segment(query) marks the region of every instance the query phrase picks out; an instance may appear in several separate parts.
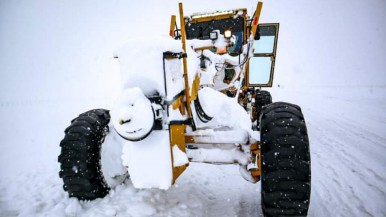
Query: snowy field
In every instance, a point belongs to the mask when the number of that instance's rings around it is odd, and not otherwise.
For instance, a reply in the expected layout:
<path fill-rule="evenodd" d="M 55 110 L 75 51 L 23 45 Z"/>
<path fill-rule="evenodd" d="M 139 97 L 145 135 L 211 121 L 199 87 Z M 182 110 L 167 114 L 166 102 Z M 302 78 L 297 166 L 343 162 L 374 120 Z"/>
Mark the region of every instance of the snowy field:
<path fill-rule="evenodd" d="M 151 39 L 151 34 L 167 34 L 170 14 L 178 14 L 178 1 L 140 1 L 133 3 L 121 0 L 107 1 L 13 0 L 2 0 L 0 6 L 0 217 L 23 216 L 27 217 L 42 216 L 64 217 L 77 216 L 131 216 L 135 217 L 150 216 L 262 216 L 260 204 L 260 185 L 250 183 L 241 178 L 237 166 L 219 166 L 191 163 L 188 169 L 168 191 L 158 190 L 136 190 L 129 180 L 104 198 L 89 202 L 80 202 L 69 198 L 62 188 L 62 180 L 58 177 L 59 165 L 56 160 L 60 152 L 59 143 L 64 135 L 63 131 L 79 113 L 94 108 L 111 108 L 111 103 L 120 91 L 120 82 L 117 69 L 113 61 L 113 52 L 123 41 L 143 36 Z M 386 45 L 385 41 L 386 35 L 386 4 L 385 0 L 355 1 L 327 1 L 305 0 L 281 1 L 265 0 L 261 22 L 280 22 L 278 53 L 274 86 L 272 93 L 274 101 L 286 101 L 298 104 L 302 107 L 307 123 L 311 145 L 312 185 L 310 217 L 382 217 L 386 216 Z M 201 11 L 246 7 L 250 11 L 257 3 L 249 0 L 214 2 L 199 0 L 184 2 L 185 14 Z M 138 60 L 148 64 L 144 55 L 138 53 Z"/>

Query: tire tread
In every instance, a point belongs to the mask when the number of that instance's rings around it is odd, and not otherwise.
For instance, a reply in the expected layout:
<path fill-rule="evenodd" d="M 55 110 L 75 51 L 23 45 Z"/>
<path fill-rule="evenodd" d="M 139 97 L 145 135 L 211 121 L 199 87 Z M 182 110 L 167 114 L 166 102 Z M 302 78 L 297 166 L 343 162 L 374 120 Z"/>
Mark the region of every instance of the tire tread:
<path fill-rule="evenodd" d="M 104 180 L 101 170 L 100 159 L 100 149 L 107 131 L 110 118 L 109 111 L 102 109 L 94 109 L 81 114 L 76 118 L 71 121 L 71 125 L 65 129 L 65 135 L 63 139 L 60 143 L 61 153 L 58 157 L 58 161 L 61 169 L 58 176 L 63 179 L 63 189 L 68 192 L 70 197 L 75 197 L 81 200 L 90 200 L 103 197 L 109 192 L 109 188 Z"/>
<path fill-rule="evenodd" d="M 307 216 L 309 204 L 311 185 L 311 175 L 310 164 L 309 143 L 306 125 L 302 112 L 299 106 L 288 103 L 280 102 L 276 102 L 264 107 L 261 116 L 261 140 L 262 162 L 262 174 L 261 178 L 262 188 L 262 206 L 264 215 L 268 217 L 275 217 L 284 216 L 288 217 L 301 216 Z"/>

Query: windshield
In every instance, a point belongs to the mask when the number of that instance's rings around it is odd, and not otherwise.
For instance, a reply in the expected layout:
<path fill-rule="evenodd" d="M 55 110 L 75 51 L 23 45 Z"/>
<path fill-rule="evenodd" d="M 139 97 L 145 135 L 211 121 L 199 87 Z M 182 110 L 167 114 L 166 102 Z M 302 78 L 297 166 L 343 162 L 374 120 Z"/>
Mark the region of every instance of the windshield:
<path fill-rule="evenodd" d="M 210 33 L 215 30 L 219 30 L 222 35 L 225 30 L 230 30 L 235 37 L 235 44 L 229 48 L 229 54 L 237 54 L 241 52 L 241 48 L 243 43 L 244 31 L 244 17 L 238 17 L 233 19 L 225 19 L 217 20 L 214 18 L 208 21 L 196 23 L 188 23 L 185 28 L 186 28 L 186 35 L 188 40 L 193 39 L 199 39 L 204 40 L 209 39 Z"/>
<path fill-rule="evenodd" d="M 185 28 L 186 30 L 186 35 L 188 40 L 193 39 L 209 39 L 209 34 L 214 30 L 220 30 L 220 33 L 223 34 L 225 30 L 231 30 L 233 34 L 234 33 L 239 32 L 243 33 L 244 29 L 244 18 L 242 17 L 238 17 L 234 19 L 229 19 L 215 20 L 215 17 L 211 20 L 203 22 L 195 23 L 187 23 Z"/>

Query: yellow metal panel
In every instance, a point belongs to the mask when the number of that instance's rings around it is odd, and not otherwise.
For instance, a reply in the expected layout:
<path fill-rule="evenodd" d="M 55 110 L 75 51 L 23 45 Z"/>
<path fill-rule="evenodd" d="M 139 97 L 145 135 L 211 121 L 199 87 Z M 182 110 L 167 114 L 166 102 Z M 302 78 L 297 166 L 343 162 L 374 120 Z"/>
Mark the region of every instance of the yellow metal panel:
<path fill-rule="evenodd" d="M 257 143 L 250 144 L 250 149 L 254 157 L 256 158 L 257 162 L 258 169 L 251 169 L 250 172 L 251 174 L 257 181 L 260 180 L 261 170 L 262 172 L 261 165 L 261 154 L 260 145 L 258 141 Z"/>
<path fill-rule="evenodd" d="M 214 19 L 216 20 L 227 19 L 232 18 L 234 16 L 232 12 L 231 14 L 226 14 L 214 16 L 210 16 L 198 18 L 194 18 L 189 21 L 192 23 L 197 23 L 211 21 Z"/>
<path fill-rule="evenodd" d="M 190 164 L 188 164 L 181 166 L 177 167 L 173 167 L 173 185 L 175 182 L 178 178 L 185 170 L 189 165 Z"/>
<path fill-rule="evenodd" d="M 180 108 L 181 104 L 181 101 L 179 96 L 173 103 L 172 106 L 173 110 L 175 110 L 179 108 Z"/>
<path fill-rule="evenodd" d="M 193 82 L 191 93 L 191 101 L 193 101 L 197 99 L 198 92 L 200 85 L 200 78 L 198 74 L 197 73 Z"/>
<path fill-rule="evenodd" d="M 190 22 L 194 23 L 197 22 L 203 22 L 210 21 L 214 19 L 218 20 L 225 19 L 233 18 L 234 17 L 236 12 L 241 11 L 243 12 L 243 16 L 246 16 L 246 13 L 247 9 L 245 8 L 237 8 L 239 9 L 235 9 L 227 11 L 221 11 L 205 14 L 194 15 L 190 17 L 191 18 Z M 188 18 L 189 18 L 189 17 L 185 17 Z"/>
<path fill-rule="evenodd" d="M 185 56 L 183 59 L 183 61 L 184 79 L 185 87 L 186 105 L 187 109 L 188 117 L 190 120 L 192 118 L 192 114 L 191 110 L 190 105 L 191 100 L 190 99 L 188 75 L 187 66 L 187 60 Z M 182 47 L 185 54 L 186 52 L 186 38 L 185 25 L 183 11 L 183 4 L 181 3 L 179 3 L 179 11 L 180 19 L 181 31 L 181 35 Z"/>
<path fill-rule="evenodd" d="M 169 34 L 171 37 L 174 37 L 174 32 L 176 20 L 176 16 L 174 15 L 171 16 L 171 20 Z"/>
<path fill-rule="evenodd" d="M 250 171 L 251 173 L 251 174 L 256 181 L 259 181 L 260 179 L 261 174 L 261 170 L 258 170 L 254 169 Z"/>
<path fill-rule="evenodd" d="M 173 101 L 172 107 L 174 110 L 179 109 L 181 114 L 181 115 L 185 115 L 185 108 L 183 98 L 183 96 L 178 97 L 174 102 Z"/>
<path fill-rule="evenodd" d="M 194 137 L 192 136 L 185 136 L 185 143 L 195 143 Z"/>
<path fill-rule="evenodd" d="M 258 150 L 259 145 L 258 141 L 257 143 L 254 143 L 250 145 L 250 150 L 253 151 Z"/>
<path fill-rule="evenodd" d="M 185 153 L 186 153 L 185 140 L 185 132 L 186 126 L 182 124 L 172 124 L 169 126 L 170 138 L 170 143 L 172 156 L 173 174 L 173 183 L 175 182 L 178 177 L 182 174 L 189 164 L 177 167 L 174 167 L 173 160 L 173 153 L 172 149 L 174 145 L 177 145 L 179 149 Z"/>
<path fill-rule="evenodd" d="M 258 2 L 256 12 L 255 10 L 254 18 L 252 22 L 252 32 L 253 36 L 255 36 L 256 30 L 258 25 L 259 19 L 261 12 L 261 11 L 263 4 L 262 2 Z"/>

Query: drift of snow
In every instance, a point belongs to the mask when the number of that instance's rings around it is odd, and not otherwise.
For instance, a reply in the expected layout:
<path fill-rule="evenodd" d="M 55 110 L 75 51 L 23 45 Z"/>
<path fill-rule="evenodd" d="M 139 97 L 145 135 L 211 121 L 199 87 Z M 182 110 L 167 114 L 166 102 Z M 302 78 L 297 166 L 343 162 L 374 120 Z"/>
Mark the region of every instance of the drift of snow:
<path fill-rule="evenodd" d="M 111 189 L 122 183 L 124 179 L 128 176 L 127 170 L 124 166 L 121 158 L 124 141 L 115 131 L 113 125 L 109 123 L 109 132 L 106 136 L 102 146 L 101 147 L 101 167 L 102 173 L 106 182 Z"/>
<path fill-rule="evenodd" d="M 122 156 L 124 165 L 128 167 L 129 174 L 134 187 L 139 188 L 157 188 L 166 190 L 171 186 L 173 177 L 170 146 L 169 131 L 153 131 L 146 139 L 135 142 L 126 142 L 123 149 L 123 154 Z"/>
<path fill-rule="evenodd" d="M 160 36 L 156 36 L 151 38 L 144 38 L 132 39 L 124 44 L 116 51 L 120 64 L 121 76 L 121 80 L 123 83 L 123 88 L 126 89 L 134 87 L 140 88 L 146 96 L 160 95 L 165 96 L 163 64 L 163 52 L 171 52 L 178 53 L 182 52 L 181 42 L 174 40 L 169 36 Z"/>
<path fill-rule="evenodd" d="M 182 150 L 181 151 L 177 145 L 175 145 L 172 147 L 173 159 L 173 166 L 176 167 L 182 166 L 189 163 L 189 161 L 187 156 Z"/>
<path fill-rule="evenodd" d="M 235 99 L 227 97 L 227 96 L 211 88 L 205 87 L 198 92 L 198 96 L 201 104 L 206 114 L 214 118 L 203 126 L 211 126 L 217 128 L 225 127 L 229 127 L 235 129 L 241 129 L 249 131 L 252 125 L 250 118 L 246 111 L 237 103 L 236 104 Z M 199 123 L 199 119 L 195 120 Z"/>
<path fill-rule="evenodd" d="M 249 134 L 248 130 L 246 130 L 240 129 L 236 127 L 232 130 L 229 128 L 222 126 L 224 130 L 218 129 L 219 130 L 207 129 L 200 129 L 195 131 L 189 132 L 185 135 L 193 136 L 197 136 L 195 138 L 195 142 L 198 143 L 221 143 L 236 144 L 236 143 L 240 144 L 244 144 L 248 143 L 249 138 Z"/>
<path fill-rule="evenodd" d="M 230 150 L 232 151 L 227 150 L 223 150 L 219 148 L 217 149 L 213 148 L 209 149 L 201 148 L 203 149 L 195 149 L 189 150 L 187 151 L 188 157 L 192 159 L 193 162 L 197 162 L 218 163 L 231 163 L 229 164 L 236 162 L 240 164 L 245 165 L 248 163 L 250 157 L 243 152 L 238 148 L 234 148 Z"/>

